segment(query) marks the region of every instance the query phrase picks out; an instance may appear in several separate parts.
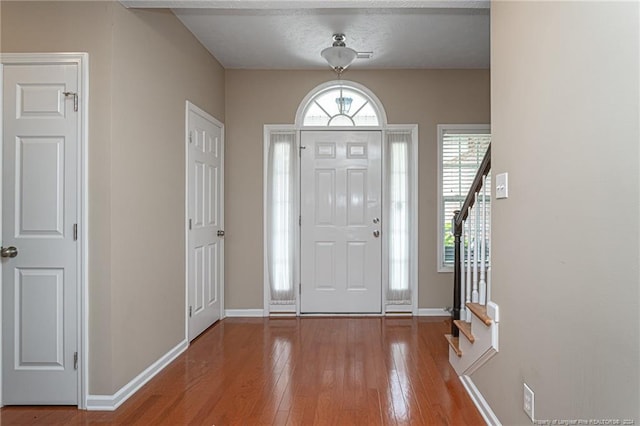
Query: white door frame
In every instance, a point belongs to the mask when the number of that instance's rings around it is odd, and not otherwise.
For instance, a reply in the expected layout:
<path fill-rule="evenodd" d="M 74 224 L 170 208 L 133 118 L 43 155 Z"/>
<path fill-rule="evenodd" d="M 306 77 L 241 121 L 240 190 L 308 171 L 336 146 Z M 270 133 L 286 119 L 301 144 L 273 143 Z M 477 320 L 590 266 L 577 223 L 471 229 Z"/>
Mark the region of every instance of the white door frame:
<path fill-rule="evenodd" d="M 271 133 L 281 131 L 296 132 L 296 149 L 300 148 L 301 131 L 377 130 L 382 132 L 382 185 L 383 217 L 389 208 L 387 185 L 387 134 L 391 131 L 411 131 L 411 187 L 410 194 L 413 201 L 410 212 L 411 216 L 411 226 L 415 231 L 410 238 L 411 265 L 410 270 L 410 285 L 412 293 L 412 305 L 386 305 L 386 296 L 388 285 L 388 266 L 389 260 L 386 222 L 383 218 L 382 245 L 382 292 L 381 296 L 382 306 L 381 315 L 391 314 L 400 312 L 418 315 L 418 261 L 419 257 L 418 246 L 418 201 L 418 159 L 419 137 L 417 124 L 395 125 L 388 124 L 386 111 L 379 98 L 365 86 L 356 82 L 343 80 L 333 80 L 321 84 L 310 90 L 299 105 L 296 112 L 294 124 L 276 125 L 264 125 L 263 144 L 264 149 L 263 160 L 263 251 L 263 315 L 267 317 L 271 314 L 300 315 L 300 301 L 299 288 L 296 292 L 296 305 L 271 305 L 267 253 L 268 248 L 267 233 L 267 196 L 268 156 Z M 343 85 L 349 86 L 365 95 L 371 103 L 379 118 L 379 126 L 339 127 L 330 127 L 304 126 L 304 114 L 307 106 L 316 95 L 334 86 Z M 297 283 L 300 283 L 300 227 L 295 230 L 298 243 L 294 255 Z M 297 215 L 300 215 L 299 191 L 300 187 L 300 166 L 298 157 L 295 170 L 296 175 Z"/>
<path fill-rule="evenodd" d="M 411 309 L 405 312 L 418 316 L 418 237 L 417 233 L 418 229 L 418 128 L 417 124 L 401 125 L 393 125 L 387 124 L 385 119 L 382 126 L 368 127 L 303 127 L 300 119 L 296 125 L 264 125 L 263 166 L 263 315 L 267 317 L 271 314 L 282 315 L 301 315 L 299 289 L 296 293 L 296 305 L 271 305 L 267 253 L 268 247 L 267 230 L 267 174 L 268 156 L 271 133 L 275 132 L 292 131 L 296 133 L 296 149 L 300 149 L 301 131 L 343 131 L 376 130 L 382 132 L 382 187 L 383 215 L 388 209 L 389 203 L 386 189 L 388 176 L 386 171 L 387 167 L 386 153 L 387 149 L 387 132 L 392 131 L 410 131 L 412 135 L 411 182 L 411 196 L 414 201 L 411 208 L 411 225 L 415 232 L 411 235 L 410 246 L 411 257 L 410 282 L 412 293 L 412 305 L 386 305 L 386 293 L 388 286 L 388 243 L 385 220 L 382 236 L 382 308 L 381 315 L 387 315 L 387 313 L 400 312 L 408 307 Z M 296 230 L 297 243 L 295 254 L 296 275 L 298 284 L 300 280 L 300 231 L 299 226 Z M 299 156 L 295 170 L 297 187 L 296 192 L 298 198 L 295 201 L 297 208 L 296 214 L 300 216 L 300 202 L 299 198 L 300 178 Z M 301 108 L 305 105 L 309 95 L 301 104 Z M 316 92 L 315 88 L 310 94 Z"/>
<path fill-rule="evenodd" d="M 72 64 L 77 65 L 79 116 L 78 123 L 77 166 L 77 207 L 78 229 L 79 234 L 77 250 L 77 273 L 78 281 L 77 311 L 78 333 L 77 337 L 78 345 L 78 408 L 85 410 L 88 392 L 88 357 L 89 353 L 88 340 L 88 270 L 87 266 L 89 258 L 88 247 L 88 119 L 89 93 L 89 53 L 1 53 L 0 58 L 0 79 L 4 82 L 3 66 L 17 64 L 26 65 L 49 65 Z M 0 357 L 0 407 L 2 403 L 2 357 Z M 2 306 L 2 292 L 0 292 L 0 311 Z M 0 132 L 2 132 L 2 120 L 0 120 Z M 2 341 L 1 328 L 0 329 L 0 345 Z M 2 176 L 0 172 L 0 189 L 2 181 Z M 0 113 L 2 113 L 2 105 L 0 105 Z M 1 94 L 3 83 L 0 87 Z"/>
<path fill-rule="evenodd" d="M 222 161 L 220 179 L 220 184 L 223 189 L 223 201 L 224 199 L 224 155 L 225 129 L 224 124 L 211 115 L 188 100 L 187 99 L 185 110 L 185 214 L 184 218 L 185 230 L 185 328 L 185 339 L 189 346 L 189 273 L 189 247 L 188 243 L 189 233 L 189 143 L 189 113 L 193 112 L 203 117 L 205 117 L 221 129 L 221 139 Z M 225 306 L 224 289 L 225 285 L 224 274 L 224 239 L 222 239 L 223 255 L 220 264 L 222 281 L 220 287 L 220 320 L 224 319 L 225 315 Z M 224 228 L 224 206 L 221 212 L 221 222 Z"/>

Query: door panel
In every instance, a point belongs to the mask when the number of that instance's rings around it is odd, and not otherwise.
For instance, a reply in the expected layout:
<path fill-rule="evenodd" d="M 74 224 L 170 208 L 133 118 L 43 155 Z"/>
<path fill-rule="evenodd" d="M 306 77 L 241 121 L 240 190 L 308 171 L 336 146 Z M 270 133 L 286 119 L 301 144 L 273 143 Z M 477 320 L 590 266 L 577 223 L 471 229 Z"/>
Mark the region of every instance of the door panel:
<path fill-rule="evenodd" d="M 188 236 L 188 267 L 189 335 L 191 341 L 221 317 L 221 290 L 223 283 L 223 239 L 218 235 L 218 231 L 222 231 L 223 209 L 223 188 L 222 184 L 223 162 L 223 150 L 222 129 L 205 114 L 195 110 L 190 110 L 187 123 L 189 132 L 188 165 L 188 209 L 191 226 Z"/>
<path fill-rule="evenodd" d="M 64 118 L 66 111 L 63 93 L 66 91 L 64 84 L 28 83 L 18 83 L 16 86 L 16 107 L 18 119 L 27 118 Z"/>
<path fill-rule="evenodd" d="M 316 201 L 315 208 L 316 212 L 315 217 L 315 222 L 317 226 L 331 226 L 336 224 L 335 217 L 335 205 L 336 201 L 335 190 L 335 170 L 327 170 L 319 169 L 315 171 L 315 189 Z"/>
<path fill-rule="evenodd" d="M 377 131 L 329 131 L 307 132 L 302 131 L 301 170 L 301 313 L 381 313 L 381 239 L 373 233 L 381 230 L 381 223 L 374 223 L 375 218 L 381 219 L 381 133 Z"/>
<path fill-rule="evenodd" d="M 350 226 L 365 226 L 366 212 L 366 207 L 364 201 L 367 197 L 367 189 L 366 185 L 368 181 L 367 170 L 363 169 L 349 169 L 347 172 L 347 224 Z"/>
<path fill-rule="evenodd" d="M 347 255 L 346 259 L 347 277 L 347 290 L 366 290 L 366 250 L 366 243 L 350 241 L 351 242 L 347 242 Z"/>
<path fill-rule="evenodd" d="M 18 236 L 23 237 L 29 235 L 33 237 L 43 237 L 48 236 L 63 237 L 64 183 L 64 138 L 54 137 L 18 137 L 16 139 L 15 181 L 18 188 L 16 195 L 15 204 Z"/>
<path fill-rule="evenodd" d="M 15 368 L 23 370 L 59 370 L 64 368 L 64 276 L 62 269 L 15 269 L 15 327 L 17 331 L 14 336 Z"/>
<path fill-rule="evenodd" d="M 77 221 L 77 173 L 78 113 L 74 111 L 72 98 L 64 96 L 64 92 L 77 92 L 77 65 L 5 65 L 3 71 L 3 112 L 2 247 L 17 247 L 18 257 L 2 257 L 3 399 L 4 404 L 77 404 L 78 378 L 73 356 L 77 351 L 77 244 L 74 238 L 74 225 Z"/>

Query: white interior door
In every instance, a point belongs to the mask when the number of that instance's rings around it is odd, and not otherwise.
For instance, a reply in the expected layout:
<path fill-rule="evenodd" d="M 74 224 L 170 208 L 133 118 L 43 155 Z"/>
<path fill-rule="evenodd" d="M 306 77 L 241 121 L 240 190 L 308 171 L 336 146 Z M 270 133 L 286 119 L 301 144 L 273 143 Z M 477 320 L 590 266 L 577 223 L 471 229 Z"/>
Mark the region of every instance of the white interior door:
<path fill-rule="evenodd" d="M 303 131 L 301 138 L 301 231 L 301 313 L 381 313 L 381 236 L 382 224 L 381 131 Z"/>
<path fill-rule="evenodd" d="M 189 228 L 187 241 L 188 253 L 188 293 L 189 315 L 188 328 L 189 340 L 193 339 L 214 323 L 221 318 L 223 281 L 224 250 L 223 237 L 224 206 L 223 179 L 223 132 L 222 125 L 209 115 L 191 104 L 188 104 L 187 128 L 188 132 L 188 212 Z"/>
<path fill-rule="evenodd" d="M 74 111 L 74 95 L 77 91 L 78 67 L 73 64 L 55 65 L 5 65 L 3 73 L 2 250 L 2 375 L 4 404 L 77 404 L 78 392 L 77 357 L 77 243 L 74 230 L 77 222 L 77 168 L 78 112 Z"/>

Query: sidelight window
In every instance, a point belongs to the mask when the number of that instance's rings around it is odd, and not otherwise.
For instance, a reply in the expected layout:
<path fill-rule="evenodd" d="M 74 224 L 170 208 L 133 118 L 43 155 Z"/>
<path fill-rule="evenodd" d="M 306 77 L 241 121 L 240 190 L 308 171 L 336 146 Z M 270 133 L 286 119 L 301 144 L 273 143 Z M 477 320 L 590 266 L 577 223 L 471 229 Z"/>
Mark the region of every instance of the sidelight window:
<path fill-rule="evenodd" d="M 389 269 L 387 295 L 387 304 L 412 304 L 410 280 L 411 266 L 410 244 L 412 227 L 411 226 L 411 197 L 410 187 L 411 183 L 410 156 L 412 141 L 412 131 L 389 131 L 387 135 L 388 157 L 388 194 L 389 202 L 388 206 L 389 252 Z"/>
<path fill-rule="evenodd" d="M 295 188 L 296 152 L 296 132 L 275 132 L 270 134 L 270 142 L 268 151 L 267 174 L 267 230 L 268 238 L 267 257 L 271 304 L 295 304 L 295 261 L 296 239 L 295 231 L 297 224 Z"/>

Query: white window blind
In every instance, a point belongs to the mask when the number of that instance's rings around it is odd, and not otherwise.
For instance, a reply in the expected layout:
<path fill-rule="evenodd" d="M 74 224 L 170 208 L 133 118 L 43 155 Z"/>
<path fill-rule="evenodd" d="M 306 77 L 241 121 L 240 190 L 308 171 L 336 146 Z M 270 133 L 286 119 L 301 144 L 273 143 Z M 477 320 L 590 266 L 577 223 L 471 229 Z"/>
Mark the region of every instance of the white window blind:
<path fill-rule="evenodd" d="M 453 266 L 454 258 L 454 240 L 451 231 L 451 221 L 455 210 L 459 210 L 462 206 L 486 151 L 491 139 L 490 131 L 488 126 L 480 126 L 476 128 L 466 125 L 460 126 L 439 126 L 440 167 L 440 190 L 439 239 L 440 267 L 445 268 Z M 490 176 L 487 176 L 488 188 L 491 188 Z"/>

